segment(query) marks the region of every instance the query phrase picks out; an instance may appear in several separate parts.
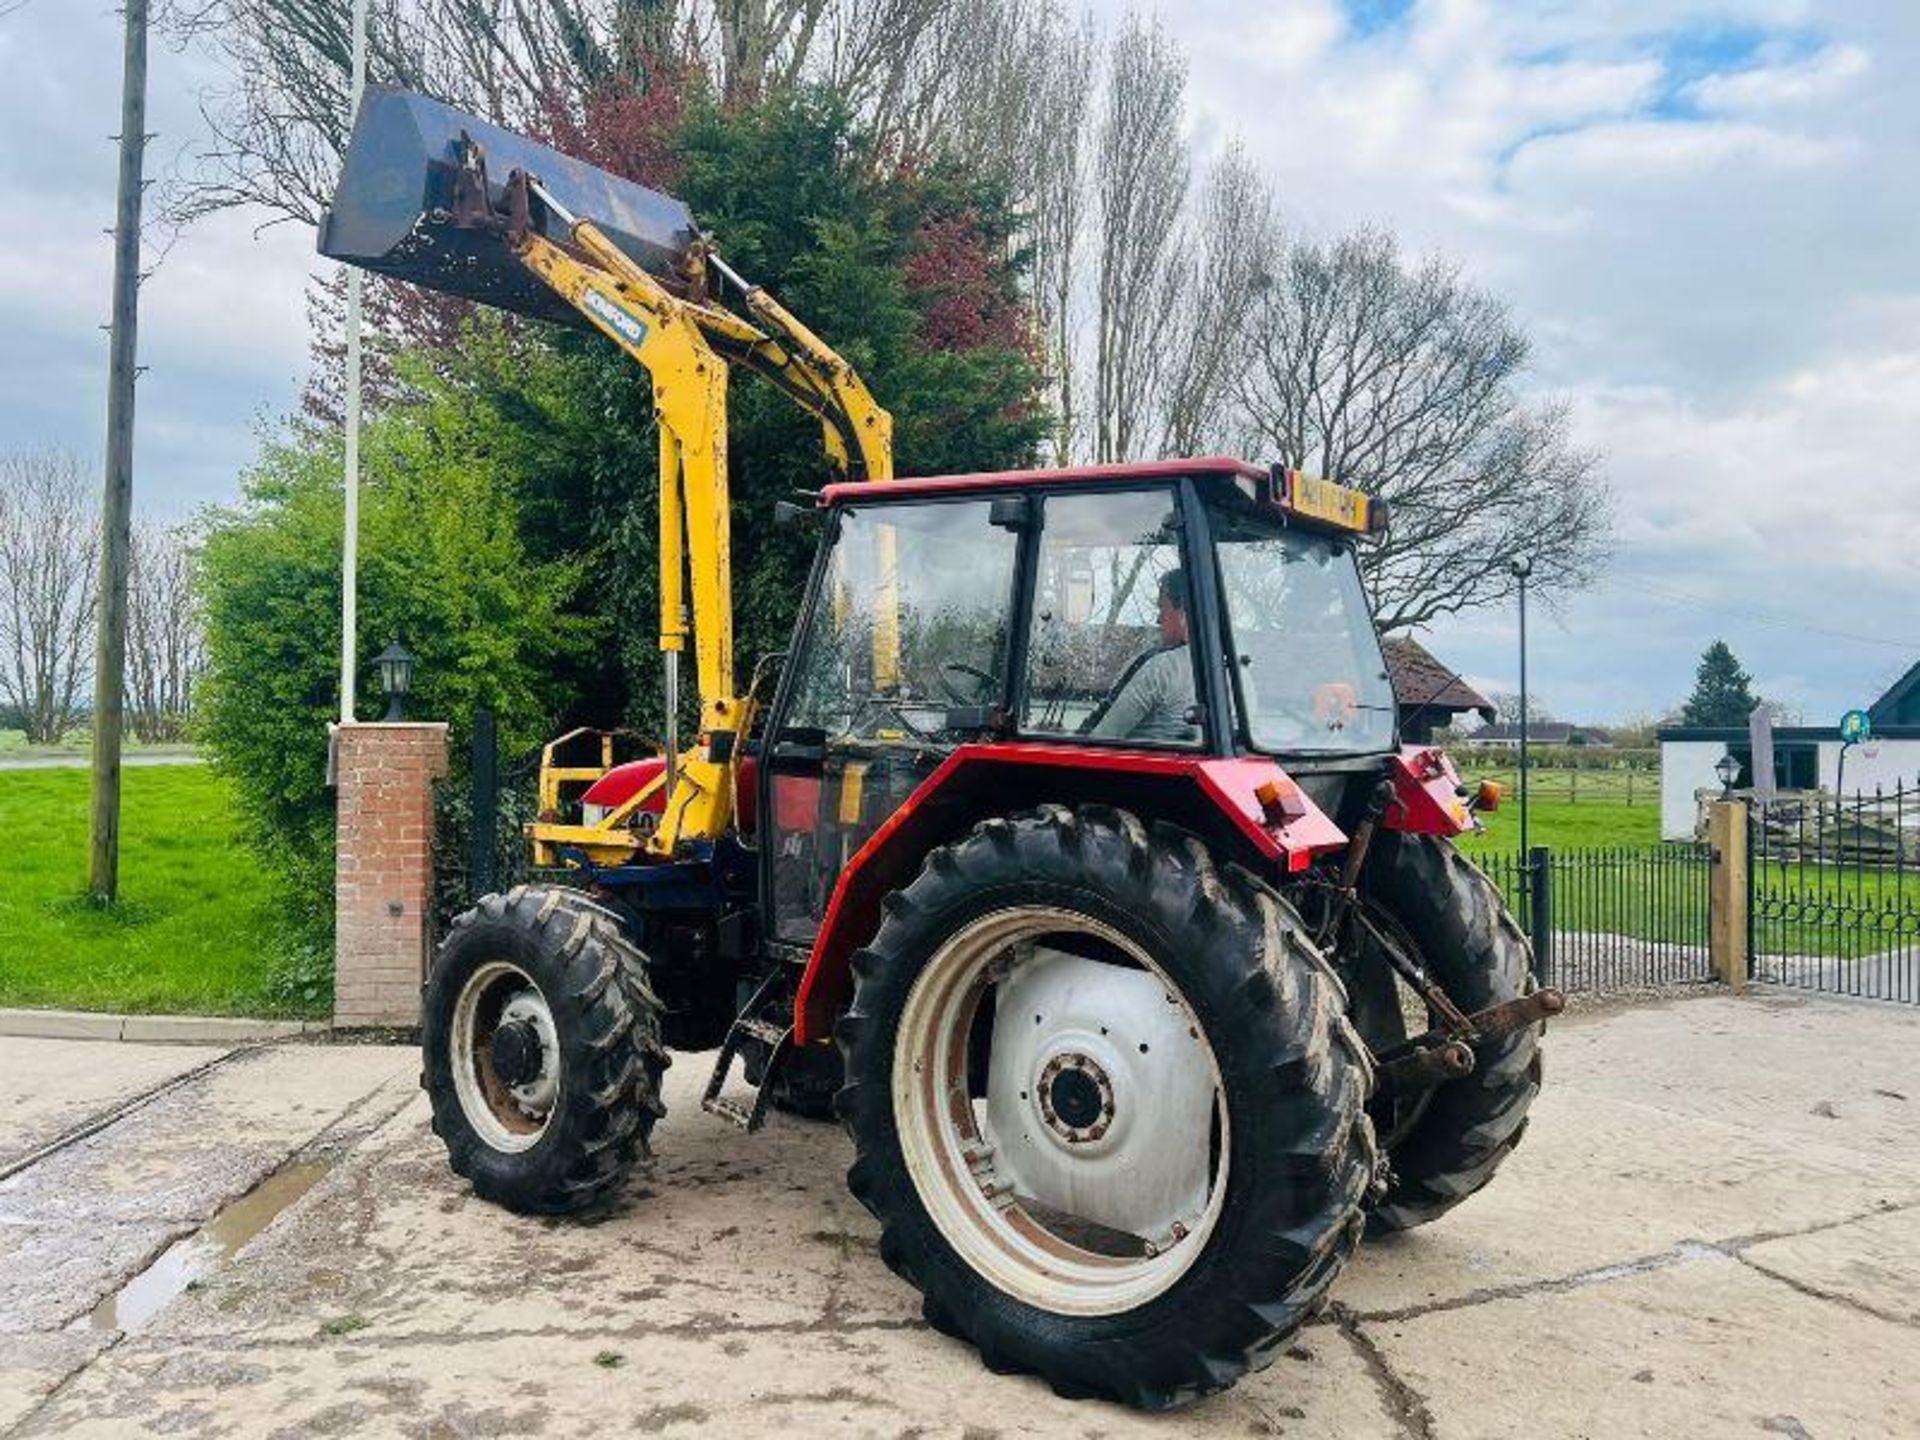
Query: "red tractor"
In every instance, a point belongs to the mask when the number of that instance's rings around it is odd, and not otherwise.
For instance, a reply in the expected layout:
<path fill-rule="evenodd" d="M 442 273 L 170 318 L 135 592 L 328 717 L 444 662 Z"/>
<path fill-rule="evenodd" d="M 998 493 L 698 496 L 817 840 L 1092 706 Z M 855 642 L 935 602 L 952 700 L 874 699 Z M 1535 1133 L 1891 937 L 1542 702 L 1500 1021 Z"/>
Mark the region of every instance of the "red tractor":
<path fill-rule="evenodd" d="M 773 1107 L 843 1120 L 856 1152 L 848 1183 L 879 1222 L 884 1261 L 922 1291 L 929 1323 L 976 1346 L 990 1368 L 1037 1372 L 1061 1392 L 1159 1408 L 1221 1389 L 1266 1362 L 1320 1301 L 1363 1234 L 1425 1224 L 1482 1187 L 1520 1138 L 1540 1079 L 1537 1037 L 1561 997 L 1532 983 L 1528 945 L 1492 884 L 1453 847 L 1480 804 L 1437 749 L 1398 744 L 1396 708 L 1355 556 L 1386 518 L 1364 494 L 1293 472 L 1222 459 L 892 480 L 888 421 L 847 366 L 767 295 L 735 277 L 670 202 L 413 96 L 370 91 L 321 248 L 345 259 L 551 317 L 582 316 L 651 371 L 662 422 L 663 641 L 671 683 L 688 634 L 681 574 L 690 576 L 702 705 L 696 742 L 623 766 L 568 763 L 567 744 L 550 747 L 535 853 L 572 880 L 490 896 L 451 926 L 428 981 L 423 1046 L 436 1130 L 478 1194 L 518 1210 L 555 1214 L 610 1201 L 655 1129 L 668 1051 L 718 1051 L 705 1108 L 751 1132 Z M 728 363 L 757 367 L 817 415 L 847 476 L 790 517 L 819 527 L 819 546 L 789 652 L 735 693 L 725 559 L 724 388 Z M 751 320 L 720 304 L 717 279 L 733 287 Z"/>

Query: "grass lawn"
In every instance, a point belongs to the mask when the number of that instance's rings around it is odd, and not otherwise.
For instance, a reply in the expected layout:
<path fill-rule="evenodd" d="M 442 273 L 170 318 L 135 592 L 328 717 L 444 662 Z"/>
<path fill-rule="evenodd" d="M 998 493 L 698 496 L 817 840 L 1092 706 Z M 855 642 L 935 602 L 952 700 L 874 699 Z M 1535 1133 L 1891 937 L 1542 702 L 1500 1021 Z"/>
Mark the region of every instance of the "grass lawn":
<path fill-rule="evenodd" d="M 287 1014 L 304 1009 L 280 973 L 289 959 L 265 876 L 240 839 L 227 788 L 209 769 L 186 765 L 125 770 L 120 903 L 108 910 L 84 898 L 89 800 L 89 773 L 83 769 L 0 772 L 0 833 L 7 836 L 9 874 L 0 891 L 0 1005 L 144 1012 Z"/>
<path fill-rule="evenodd" d="M 1582 799 L 1574 801 L 1533 797 L 1529 807 L 1529 843 L 1557 848 L 1647 847 L 1660 845 L 1658 806 Z M 1519 809 L 1517 795 L 1507 792 L 1498 811 L 1485 817 L 1486 832 L 1463 840 L 1469 853 L 1513 851 L 1519 847 Z"/>
<path fill-rule="evenodd" d="M 68 731 L 55 745 L 33 745 L 28 743 L 25 731 L 0 728 L 0 757 L 60 756 L 86 753 L 90 747 L 90 732 L 83 727 Z M 184 751 L 192 748 L 190 744 L 176 743 L 148 745 L 129 734 L 124 738 L 124 748 L 128 753 L 141 752 Z"/>
<path fill-rule="evenodd" d="M 1661 842 L 1657 806 L 1537 797 L 1530 807 L 1530 844 L 1550 846 L 1555 851 L 1554 922 L 1556 930 L 1601 932 L 1687 945 L 1706 944 L 1708 863 L 1699 851 Z M 1752 868 L 1754 942 L 1762 954 L 1856 955 L 1896 949 L 1920 955 L 1920 873 L 1846 864 L 1761 862 Z M 1518 804 L 1510 793 L 1499 811 L 1486 818 L 1486 833 L 1462 838 L 1462 849 L 1479 859 L 1517 907 L 1523 882 L 1518 865 Z"/>

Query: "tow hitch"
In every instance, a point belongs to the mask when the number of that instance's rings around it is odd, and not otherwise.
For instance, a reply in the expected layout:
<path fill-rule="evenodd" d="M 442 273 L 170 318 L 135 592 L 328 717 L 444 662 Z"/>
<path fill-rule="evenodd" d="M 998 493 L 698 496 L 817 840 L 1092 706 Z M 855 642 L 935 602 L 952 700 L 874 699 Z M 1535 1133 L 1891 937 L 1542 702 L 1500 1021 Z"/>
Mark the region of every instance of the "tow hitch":
<path fill-rule="evenodd" d="M 1376 1076 L 1378 1092 L 1387 1095 L 1419 1091 L 1472 1073 L 1475 1065 L 1474 1043 L 1493 1039 L 1536 1024 L 1565 1010 L 1565 998 L 1563 992 L 1549 986 L 1469 1015 L 1453 1010 L 1457 1023 L 1437 1026 L 1378 1055 Z"/>

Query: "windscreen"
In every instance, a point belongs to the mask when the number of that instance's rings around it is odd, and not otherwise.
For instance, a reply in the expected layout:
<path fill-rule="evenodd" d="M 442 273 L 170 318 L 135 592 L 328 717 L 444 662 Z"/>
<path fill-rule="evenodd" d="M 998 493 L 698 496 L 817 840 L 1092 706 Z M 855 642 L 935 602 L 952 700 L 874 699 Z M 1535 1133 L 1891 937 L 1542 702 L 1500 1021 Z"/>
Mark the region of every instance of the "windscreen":
<path fill-rule="evenodd" d="M 1238 699 L 1248 739 L 1255 748 L 1271 752 L 1362 753 L 1388 750 L 1395 740 L 1395 699 L 1349 541 L 1243 512 L 1217 515 L 1214 524 L 1219 573 L 1223 585 L 1229 646 L 1237 678 Z"/>
<path fill-rule="evenodd" d="M 822 594 L 805 642 L 789 725 L 821 728 L 831 740 L 918 741 L 942 735 L 953 707 L 989 706 L 1001 692 L 1017 535 L 991 524 L 989 500 L 884 505 L 842 512 Z"/>

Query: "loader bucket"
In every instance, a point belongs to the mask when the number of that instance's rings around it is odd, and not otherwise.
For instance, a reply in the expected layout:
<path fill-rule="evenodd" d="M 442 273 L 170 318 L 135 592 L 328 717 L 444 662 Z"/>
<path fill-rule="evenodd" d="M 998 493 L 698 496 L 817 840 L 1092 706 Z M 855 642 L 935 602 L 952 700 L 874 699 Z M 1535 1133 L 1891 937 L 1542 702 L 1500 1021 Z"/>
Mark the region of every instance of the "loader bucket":
<path fill-rule="evenodd" d="M 611 174 L 419 94 L 369 84 L 360 105 L 332 204 L 321 220 L 317 243 L 320 254 L 366 269 L 529 316 L 585 327 L 580 315 L 536 280 L 513 255 L 499 230 L 456 224 L 451 213 L 454 181 L 464 138 L 477 142 L 484 154 L 490 202 L 498 208 L 511 171 L 526 170 L 572 214 L 595 222 L 612 242 L 652 274 L 669 279 L 684 259 L 696 235 L 692 214 L 676 199 Z M 536 206 L 534 228 L 560 227 Z"/>

